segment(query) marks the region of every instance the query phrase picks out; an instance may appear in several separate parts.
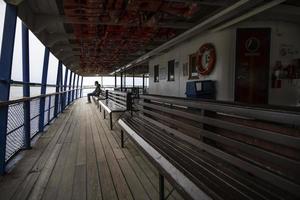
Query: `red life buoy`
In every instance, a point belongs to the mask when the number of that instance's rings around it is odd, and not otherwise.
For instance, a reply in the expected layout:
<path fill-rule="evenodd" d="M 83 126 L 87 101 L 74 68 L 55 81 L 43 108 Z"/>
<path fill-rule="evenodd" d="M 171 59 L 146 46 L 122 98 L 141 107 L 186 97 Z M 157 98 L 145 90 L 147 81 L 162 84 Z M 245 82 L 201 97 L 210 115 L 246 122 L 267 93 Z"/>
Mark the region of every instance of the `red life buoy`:
<path fill-rule="evenodd" d="M 211 73 L 215 66 L 216 62 L 216 51 L 214 45 L 210 43 L 205 43 L 207 44 L 202 45 L 199 49 L 197 53 L 197 65 L 198 73 L 201 75 L 208 75 Z M 209 52 L 206 59 L 207 59 L 207 63 L 206 66 L 203 66 L 202 61 L 203 61 L 203 57 L 205 53 L 205 52 Z"/>

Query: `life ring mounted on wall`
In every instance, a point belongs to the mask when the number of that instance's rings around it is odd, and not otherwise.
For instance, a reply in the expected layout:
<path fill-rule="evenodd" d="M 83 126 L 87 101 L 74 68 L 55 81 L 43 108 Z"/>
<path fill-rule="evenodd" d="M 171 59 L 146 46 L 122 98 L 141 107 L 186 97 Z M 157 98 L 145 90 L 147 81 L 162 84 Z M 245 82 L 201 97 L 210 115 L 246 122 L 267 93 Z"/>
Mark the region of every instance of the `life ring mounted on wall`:
<path fill-rule="evenodd" d="M 209 43 L 205 43 L 207 44 L 203 44 L 199 49 L 197 53 L 197 69 L 199 74 L 202 75 L 209 75 L 213 70 L 215 66 L 216 62 L 216 50 L 213 44 Z"/>

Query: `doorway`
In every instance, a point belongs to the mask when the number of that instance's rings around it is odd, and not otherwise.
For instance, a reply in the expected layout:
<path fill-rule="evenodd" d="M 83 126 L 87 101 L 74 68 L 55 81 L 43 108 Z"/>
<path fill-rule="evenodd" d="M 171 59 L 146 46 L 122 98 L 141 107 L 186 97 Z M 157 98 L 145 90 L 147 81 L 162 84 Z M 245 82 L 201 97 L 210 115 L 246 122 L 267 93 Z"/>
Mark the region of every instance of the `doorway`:
<path fill-rule="evenodd" d="M 236 46 L 235 86 L 235 101 L 238 102 L 252 104 L 268 104 L 269 71 L 270 59 L 270 47 L 271 29 L 267 28 L 257 28 L 253 29 L 245 28 L 241 29 L 237 29 Z"/>

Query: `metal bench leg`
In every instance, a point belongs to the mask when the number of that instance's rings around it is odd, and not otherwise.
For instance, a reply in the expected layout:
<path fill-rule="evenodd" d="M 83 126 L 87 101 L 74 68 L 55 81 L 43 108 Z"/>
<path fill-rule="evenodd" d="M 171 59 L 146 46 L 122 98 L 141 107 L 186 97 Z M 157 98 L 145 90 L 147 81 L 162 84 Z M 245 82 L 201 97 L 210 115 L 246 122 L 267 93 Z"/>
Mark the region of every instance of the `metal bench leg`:
<path fill-rule="evenodd" d="M 112 112 L 110 112 L 109 116 L 110 114 L 110 128 L 112 131 L 113 128 L 112 119 L 113 121 L 112 116 Z"/>
<path fill-rule="evenodd" d="M 105 119 L 106 118 L 105 111 L 104 109 L 103 111 L 103 118 Z"/>
<path fill-rule="evenodd" d="M 124 148 L 124 132 L 121 128 L 121 148 Z"/>
<path fill-rule="evenodd" d="M 102 109 L 100 108 L 102 108 L 100 104 L 99 103 L 100 112 L 102 112 Z"/>
<path fill-rule="evenodd" d="M 164 176 L 160 174 L 159 175 L 159 200 L 164 200 L 165 199 L 164 188 Z"/>

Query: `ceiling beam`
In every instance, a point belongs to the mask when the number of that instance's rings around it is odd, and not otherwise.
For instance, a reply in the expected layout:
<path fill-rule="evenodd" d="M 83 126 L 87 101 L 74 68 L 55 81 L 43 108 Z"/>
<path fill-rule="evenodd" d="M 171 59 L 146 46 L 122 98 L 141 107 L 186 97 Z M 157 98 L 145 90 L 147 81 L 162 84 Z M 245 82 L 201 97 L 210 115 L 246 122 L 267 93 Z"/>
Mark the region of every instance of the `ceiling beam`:
<path fill-rule="evenodd" d="M 223 6 L 230 5 L 228 4 L 235 2 L 232 0 L 166 0 L 164 1 L 173 2 L 177 2 L 181 3 L 192 2 L 196 3 L 200 5 L 217 6 Z"/>
<path fill-rule="evenodd" d="M 16 5 L 16 6 L 22 3 L 24 0 L 5 0 L 5 2 L 9 4 Z"/>
<path fill-rule="evenodd" d="M 78 19 L 74 18 L 69 18 L 65 16 L 52 15 L 44 14 L 36 14 L 36 17 L 35 28 L 37 32 L 40 32 L 49 26 L 58 22 L 64 23 L 77 24 L 99 25 L 123 26 L 132 27 L 136 27 L 141 26 L 137 23 L 130 23 L 130 24 L 123 22 L 102 22 L 98 20 L 88 20 L 80 19 L 78 16 Z M 182 22 L 161 22 L 157 24 L 157 27 L 164 28 L 183 29 L 187 29 L 195 25 L 194 23 Z M 143 26 L 146 27 L 151 26 L 151 25 L 144 24 Z"/>

